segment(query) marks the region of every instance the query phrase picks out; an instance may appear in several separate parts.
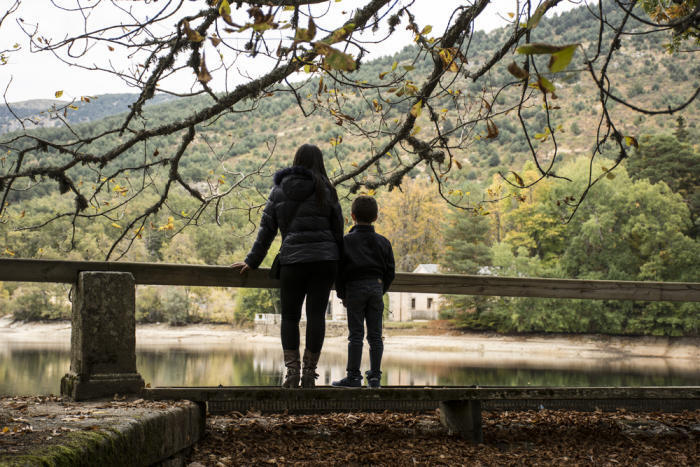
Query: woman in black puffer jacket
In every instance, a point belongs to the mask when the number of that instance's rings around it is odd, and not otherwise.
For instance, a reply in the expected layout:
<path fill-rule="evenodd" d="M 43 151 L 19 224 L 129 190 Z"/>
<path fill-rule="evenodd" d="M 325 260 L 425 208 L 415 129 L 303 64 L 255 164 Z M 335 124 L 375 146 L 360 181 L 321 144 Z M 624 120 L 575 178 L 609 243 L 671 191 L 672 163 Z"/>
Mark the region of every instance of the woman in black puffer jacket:
<path fill-rule="evenodd" d="M 282 311 L 281 338 L 287 372 L 283 387 L 298 387 L 301 378 L 301 386 L 307 388 L 315 386 L 316 368 L 325 335 L 325 314 L 332 285 L 335 277 L 342 244 L 343 218 L 336 191 L 327 176 L 320 149 L 313 145 L 304 144 L 297 151 L 292 166 L 278 171 L 274 176 L 274 184 L 263 212 L 256 240 L 245 260 L 232 265 L 243 273 L 260 265 L 279 229 L 282 236 L 282 244 L 279 257 L 280 263 L 281 305 Z M 302 305 L 305 298 L 307 319 L 306 344 L 303 359 L 303 372 L 301 371 L 299 325 Z"/>

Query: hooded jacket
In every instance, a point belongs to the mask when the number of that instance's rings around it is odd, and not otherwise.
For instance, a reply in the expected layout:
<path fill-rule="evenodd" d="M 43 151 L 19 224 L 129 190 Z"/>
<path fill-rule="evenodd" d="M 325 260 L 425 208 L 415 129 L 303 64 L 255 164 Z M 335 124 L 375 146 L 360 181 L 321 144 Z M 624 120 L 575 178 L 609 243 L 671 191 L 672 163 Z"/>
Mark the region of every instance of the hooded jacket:
<path fill-rule="evenodd" d="M 344 245 L 341 262 L 335 284 L 337 296 L 342 299 L 346 299 L 346 286 L 348 282 L 366 279 L 381 279 L 383 293 L 387 292 L 395 277 L 395 262 L 391 242 L 383 236 L 375 232 L 374 225 L 354 225 L 344 239 Z"/>
<path fill-rule="evenodd" d="M 318 203 L 314 187 L 314 181 L 310 170 L 300 166 L 292 166 L 276 172 L 273 179 L 274 184 L 263 212 L 257 237 L 244 262 L 252 268 L 257 268 L 266 256 L 267 252 L 279 229 L 282 236 L 282 245 L 280 251 L 280 265 L 321 261 L 334 261 L 340 259 L 340 247 L 342 249 L 343 221 L 341 208 L 337 200 L 333 200 L 330 187 L 324 187 L 326 191 L 326 201 L 322 206 Z"/>

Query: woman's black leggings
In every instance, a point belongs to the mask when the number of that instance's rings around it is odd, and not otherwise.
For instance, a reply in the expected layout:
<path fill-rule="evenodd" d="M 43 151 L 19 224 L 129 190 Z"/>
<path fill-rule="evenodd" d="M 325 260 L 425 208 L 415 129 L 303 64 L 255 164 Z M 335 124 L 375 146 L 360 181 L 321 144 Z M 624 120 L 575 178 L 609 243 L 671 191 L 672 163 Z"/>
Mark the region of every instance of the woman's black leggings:
<path fill-rule="evenodd" d="M 299 324 L 303 302 L 306 297 L 306 314 L 307 318 L 306 339 L 306 349 L 317 354 L 321 351 L 325 335 L 325 314 L 328 304 L 330 291 L 335 279 L 337 268 L 337 261 L 320 261 L 322 262 L 299 263 L 286 265 L 282 265 L 280 270 L 281 292 L 281 307 L 282 313 L 281 334 L 282 346 L 284 350 L 299 350 L 300 339 L 299 334 Z"/>

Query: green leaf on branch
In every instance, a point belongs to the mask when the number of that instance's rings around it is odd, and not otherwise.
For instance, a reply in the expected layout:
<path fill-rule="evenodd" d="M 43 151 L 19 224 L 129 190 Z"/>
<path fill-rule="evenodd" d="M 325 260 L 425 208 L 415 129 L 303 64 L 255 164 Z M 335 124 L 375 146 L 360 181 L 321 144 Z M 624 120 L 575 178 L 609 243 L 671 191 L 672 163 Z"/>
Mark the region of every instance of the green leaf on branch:
<path fill-rule="evenodd" d="M 565 46 L 559 51 L 552 54 L 550 60 L 549 64 L 549 68 L 550 72 L 555 73 L 564 70 L 568 66 L 572 59 L 576 49 L 579 44 L 570 44 L 572 45 Z"/>
<path fill-rule="evenodd" d="M 517 48 L 517 53 L 522 54 L 529 55 L 552 54 L 559 52 L 565 48 L 569 47 L 571 45 L 559 46 L 549 44 L 539 43 L 529 43 L 524 45 Z M 573 45 L 578 45 L 576 44 L 570 44 Z"/>
<path fill-rule="evenodd" d="M 324 56 L 326 65 L 331 69 L 345 71 L 354 71 L 356 68 L 356 64 L 352 55 L 344 53 L 322 42 L 318 42 L 313 45 L 316 52 Z"/>
<path fill-rule="evenodd" d="M 299 28 L 297 29 L 294 41 L 297 42 L 308 42 L 312 41 L 316 34 L 316 27 L 314 22 L 312 18 L 309 17 L 308 28 Z"/>
<path fill-rule="evenodd" d="M 541 75 L 538 75 L 538 80 L 537 85 L 539 89 L 546 93 L 547 92 L 555 93 L 556 89 L 553 83 L 545 77 Z"/>

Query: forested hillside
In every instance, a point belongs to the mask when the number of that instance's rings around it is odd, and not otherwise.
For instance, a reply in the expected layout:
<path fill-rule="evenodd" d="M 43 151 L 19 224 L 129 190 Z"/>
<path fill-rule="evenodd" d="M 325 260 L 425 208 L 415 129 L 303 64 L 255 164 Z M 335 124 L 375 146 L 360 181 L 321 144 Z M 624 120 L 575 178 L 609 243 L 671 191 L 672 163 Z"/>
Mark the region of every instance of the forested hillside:
<path fill-rule="evenodd" d="M 517 189 L 498 174 L 516 173 L 524 186 L 538 178 L 518 116 L 511 110 L 513 95 L 496 92 L 514 78 L 504 66 L 473 82 L 457 77 L 449 90 L 454 97 L 438 110 L 441 132 L 449 138 L 470 142 L 454 154 L 461 168 L 441 181 L 442 194 L 437 191 L 436 174 L 413 169 L 398 189 L 364 190 L 377 197 L 381 212 L 377 230 L 392 240 L 399 270 L 410 271 L 421 263 L 439 263 L 444 272 L 475 274 L 483 265 L 502 276 L 675 281 L 700 281 L 698 230 L 700 163 L 700 99 L 672 116 L 640 114 L 621 104 L 608 102 L 608 110 L 626 124 L 620 133 L 632 136 L 638 148 L 630 150 L 630 158 L 593 188 L 574 216 L 564 204 L 572 194 L 585 190 L 600 111 L 594 86 L 575 69 L 554 80 L 556 94 L 549 101 L 549 123 L 541 99 L 532 99 L 522 112 L 523 123 L 534 133 L 533 146 L 553 143 L 548 124 L 566 132 L 557 157 L 565 162 L 558 174 L 571 181 L 550 177 L 527 189 Z M 216 223 L 201 215 L 201 208 L 184 189 L 174 189 L 164 207 L 142 227 L 134 227 L 135 240 L 119 246 L 121 260 L 227 265 L 244 257 L 254 238 L 255 229 L 274 171 L 289 163 L 297 146 L 309 142 L 322 147 L 331 179 L 377 147 L 353 122 L 371 123 L 375 117 L 365 104 L 369 97 L 337 83 L 334 87 L 315 78 L 301 84 L 297 93 L 276 93 L 248 107 L 238 103 L 230 112 L 201 126 L 180 167 L 181 176 L 202 193 L 222 193 L 235 189 L 239 195 L 216 204 Z M 102 260 L 134 214 L 149 208 L 160 194 L 141 189 L 143 179 L 134 180 L 124 168 L 146 162 L 154 185 L 166 177 L 169 168 L 160 163 L 162 154 L 175 152 L 180 140 L 172 135 L 156 137 L 132 148 L 111 177 L 97 176 L 90 168 L 78 165 L 70 170 L 79 183 L 105 187 L 108 194 L 89 200 L 94 219 L 72 224 L 73 197 L 58 195 L 50 183 L 32 183 L 12 191 L 0 223 L 0 255 L 19 257 Z M 443 305 L 443 314 L 465 328 L 515 332 L 604 332 L 622 334 L 698 335 L 700 324 L 697 304 L 482 298 L 451 298 Z M 624 38 L 616 54 L 623 56 L 609 72 L 616 92 L 640 108 L 662 108 L 679 105 L 689 89 L 700 87 L 700 65 L 692 54 L 670 54 L 656 36 L 638 35 Z M 181 324 L 203 320 L 226 322 L 249 320 L 254 312 L 275 310 L 275 295 L 267 291 L 139 287 L 137 319 Z M 0 308 L 20 319 L 50 319 L 68 316 L 65 286 L 0 284 Z M 577 54 L 595 54 L 591 48 L 598 35 L 597 24 L 583 19 L 588 14 L 583 7 L 552 18 L 545 18 L 533 32 L 533 40 L 582 45 Z M 110 110 L 125 110 L 131 96 L 99 96 L 67 110 L 74 131 L 86 136 L 102 134 L 122 118 Z M 351 75 L 356 83 L 400 72 L 423 74 L 430 64 L 429 56 L 415 61 L 416 51 L 410 46 L 399 54 L 368 62 Z M 466 101 L 458 96 L 482 96 L 501 116 L 491 128 L 486 124 L 465 134 L 454 110 Z M 209 102 L 209 96 L 153 104 L 144 110 L 144 125 L 151 126 L 178 120 Z M 507 34 L 506 29 L 475 34 L 471 43 L 473 61 L 486 60 Z M 103 152 L 119 145 L 125 136 L 114 132 L 81 150 Z M 72 131 L 62 127 L 32 130 L 49 141 L 70 140 Z M 406 111 L 407 100 L 375 102 L 374 107 L 389 106 L 388 125 Z M 418 117 L 418 132 L 436 136 L 428 110 Z M 618 156 L 612 153 L 592 164 L 593 174 L 605 173 Z M 350 181 L 338 186 L 346 214 L 352 197 Z M 51 147 L 43 153 L 28 154 L 27 158 L 68 158 Z M 446 199 L 481 206 L 475 212 L 452 208 Z M 378 173 L 402 157 L 397 152 L 370 170 Z M 328 99 L 339 105 L 342 115 L 329 114 Z M 0 136 L 2 141 L 13 138 L 12 132 Z M 0 128 L 9 128 L 5 113 Z"/>

